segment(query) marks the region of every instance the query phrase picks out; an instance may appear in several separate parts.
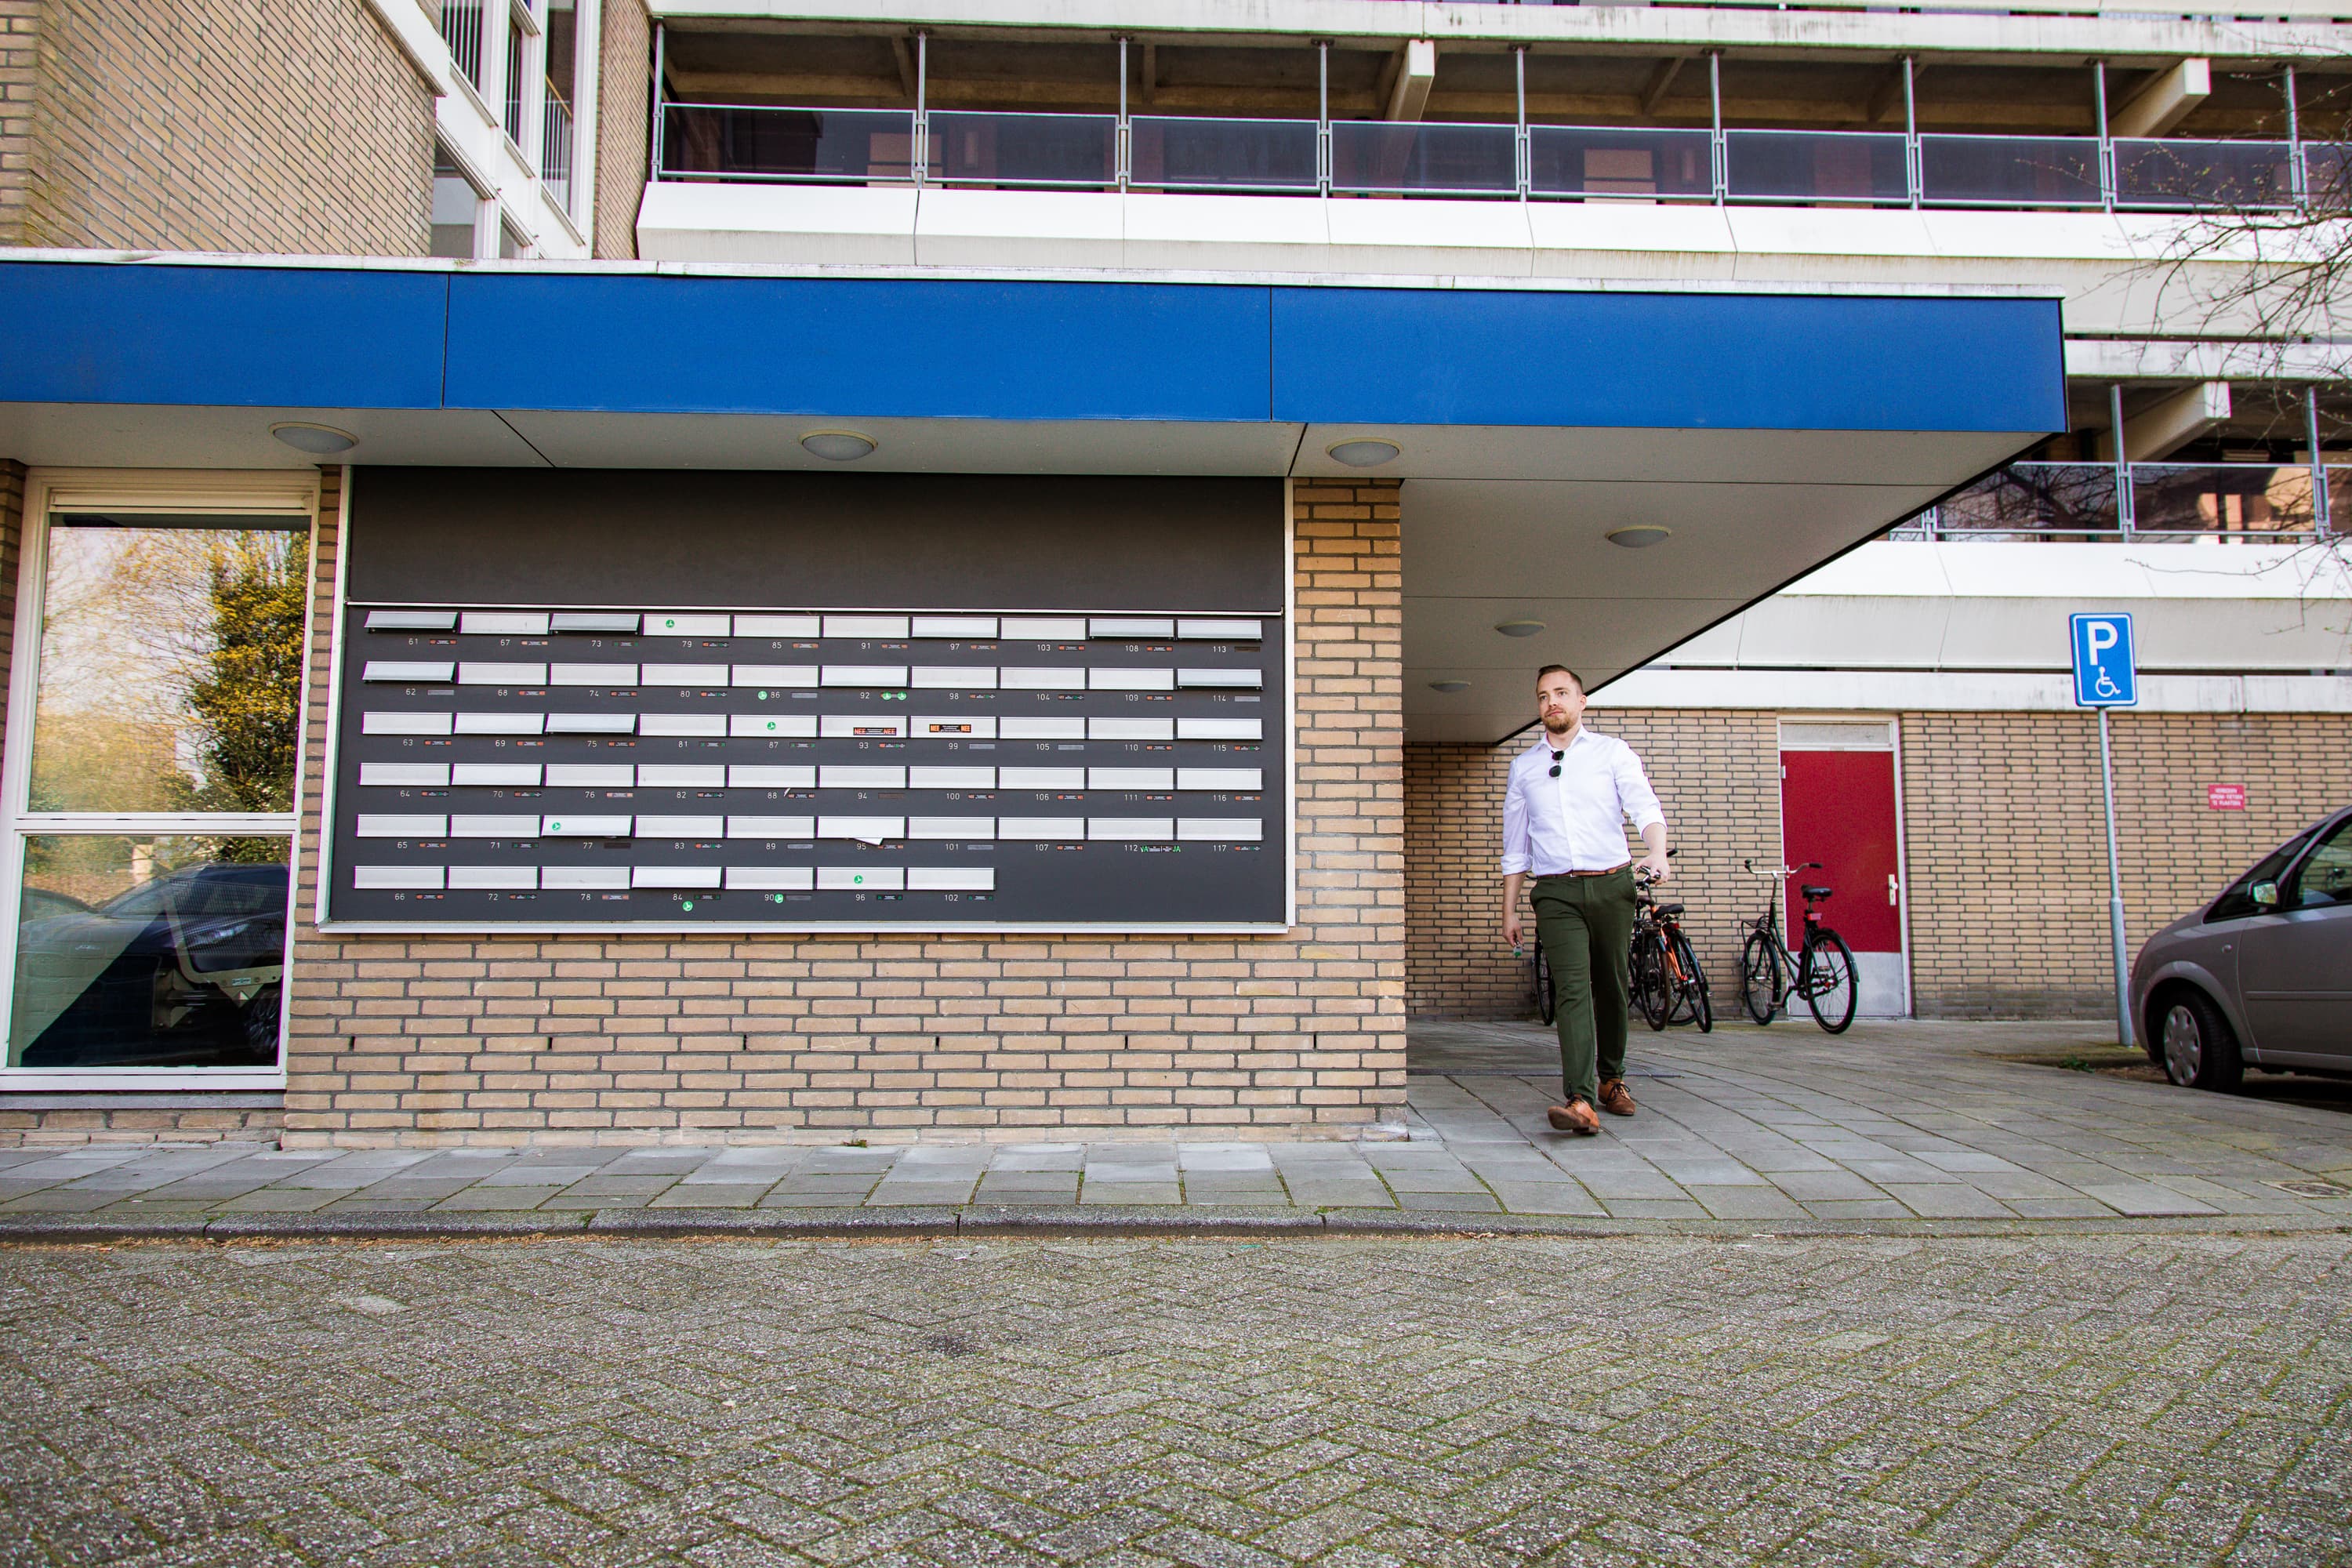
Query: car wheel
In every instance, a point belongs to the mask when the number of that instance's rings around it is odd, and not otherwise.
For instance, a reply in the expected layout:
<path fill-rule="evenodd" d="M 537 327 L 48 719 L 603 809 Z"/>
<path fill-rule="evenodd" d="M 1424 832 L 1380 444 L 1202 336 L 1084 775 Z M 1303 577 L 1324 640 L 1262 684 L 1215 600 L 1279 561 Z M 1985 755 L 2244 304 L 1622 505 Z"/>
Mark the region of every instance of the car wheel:
<path fill-rule="evenodd" d="M 2232 1030 L 2213 1002 L 2200 991 L 2177 990 L 2165 999 L 2159 1021 L 2162 1062 L 2169 1080 L 2178 1085 L 2223 1092 L 2235 1091 L 2242 1079 L 2242 1061 Z"/>
<path fill-rule="evenodd" d="M 281 987 L 272 984 L 258 990 L 243 1010 L 240 1023 L 247 1050 L 256 1063 L 274 1065 L 278 1059 L 282 997 Z"/>

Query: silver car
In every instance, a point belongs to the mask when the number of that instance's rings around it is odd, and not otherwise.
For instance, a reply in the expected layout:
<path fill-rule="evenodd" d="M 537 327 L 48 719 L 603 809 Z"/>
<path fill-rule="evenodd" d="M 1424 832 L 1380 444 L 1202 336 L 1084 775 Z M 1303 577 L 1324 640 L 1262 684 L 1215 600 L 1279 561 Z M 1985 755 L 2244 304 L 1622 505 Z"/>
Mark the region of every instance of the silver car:
<path fill-rule="evenodd" d="M 2134 1011 L 2147 1051 L 2175 1083 L 2223 1091 L 2237 1089 L 2246 1067 L 2352 1074 L 2352 808 L 2327 816 L 2273 851 L 2207 905 L 2151 936 L 2139 952 L 2130 983 Z"/>

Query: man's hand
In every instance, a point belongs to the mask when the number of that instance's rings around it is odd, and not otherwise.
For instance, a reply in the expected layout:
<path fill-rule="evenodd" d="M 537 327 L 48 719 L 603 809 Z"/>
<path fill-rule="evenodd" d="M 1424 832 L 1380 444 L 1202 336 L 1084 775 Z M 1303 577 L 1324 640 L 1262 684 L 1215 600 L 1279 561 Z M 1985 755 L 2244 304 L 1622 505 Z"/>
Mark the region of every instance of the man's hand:
<path fill-rule="evenodd" d="M 1663 851 L 1654 851 L 1642 858 L 1638 863 L 1639 868 L 1647 873 L 1654 883 L 1663 884 L 1669 880 L 1671 876 L 1671 864 Z"/>
<path fill-rule="evenodd" d="M 1507 873 L 1504 879 L 1503 891 L 1503 931 L 1507 942 L 1516 948 L 1520 945 L 1524 930 L 1521 910 L 1520 895 L 1525 877 L 1525 873 Z"/>
<path fill-rule="evenodd" d="M 1515 907 L 1507 909 L 1504 917 L 1503 929 L 1506 941 L 1515 948 L 1520 946 L 1524 928 L 1521 915 Z"/>

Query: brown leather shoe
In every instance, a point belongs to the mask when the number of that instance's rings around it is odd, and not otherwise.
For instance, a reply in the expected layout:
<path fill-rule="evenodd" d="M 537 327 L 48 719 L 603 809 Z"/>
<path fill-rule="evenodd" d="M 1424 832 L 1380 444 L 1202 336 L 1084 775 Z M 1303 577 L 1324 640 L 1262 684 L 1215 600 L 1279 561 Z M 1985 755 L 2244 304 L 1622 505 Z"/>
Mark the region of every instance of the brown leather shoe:
<path fill-rule="evenodd" d="M 1580 1098 L 1549 1109 L 1548 1117 L 1550 1125 L 1557 1131 L 1587 1136 L 1596 1134 L 1600 1125 L 1598 1116 L 1591 1105 Z"/>
<path fill-rule="evenodd" d="M 1636 1113 L 1637 1107 L 1622 1079 L 1612 1079 L 1601 1082 L 1597 1098 L 1601 1108 L 1617 1116 L 1631 1117 Z"/>

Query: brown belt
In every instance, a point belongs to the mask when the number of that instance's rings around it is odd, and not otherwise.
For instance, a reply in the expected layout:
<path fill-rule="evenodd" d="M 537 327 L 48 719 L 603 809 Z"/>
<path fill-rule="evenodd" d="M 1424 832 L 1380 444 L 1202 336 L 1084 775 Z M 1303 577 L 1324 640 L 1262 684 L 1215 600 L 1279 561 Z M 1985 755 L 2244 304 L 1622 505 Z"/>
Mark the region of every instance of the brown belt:
<path fill-rule="evenodd" d="M 1626 869 L 1633 865 L 1633 861 L 1630 859 L 1615 866 L 1597 870 L 1572 870 L 1563 873 L 1546 874 L 1538 878 L 1537 880 L 1550 879 L 1562 876 L 1573 878 L 1592 878 L 1609 876 Z"/>

